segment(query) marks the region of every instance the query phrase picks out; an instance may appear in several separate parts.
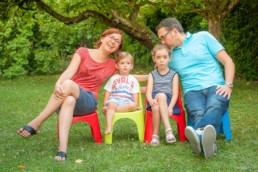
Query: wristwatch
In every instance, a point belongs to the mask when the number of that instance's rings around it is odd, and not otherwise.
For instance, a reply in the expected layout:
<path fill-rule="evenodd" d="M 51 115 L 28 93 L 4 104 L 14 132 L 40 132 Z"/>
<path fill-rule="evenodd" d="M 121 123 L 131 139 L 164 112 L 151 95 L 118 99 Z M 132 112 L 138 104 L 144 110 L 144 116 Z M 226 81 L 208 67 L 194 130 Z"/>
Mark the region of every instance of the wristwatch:
<path fill-rule="evenodd" d="M 227 82 L 226 81 L 225 85 L 230 88 L 233 88 L 233 83 Z"/>

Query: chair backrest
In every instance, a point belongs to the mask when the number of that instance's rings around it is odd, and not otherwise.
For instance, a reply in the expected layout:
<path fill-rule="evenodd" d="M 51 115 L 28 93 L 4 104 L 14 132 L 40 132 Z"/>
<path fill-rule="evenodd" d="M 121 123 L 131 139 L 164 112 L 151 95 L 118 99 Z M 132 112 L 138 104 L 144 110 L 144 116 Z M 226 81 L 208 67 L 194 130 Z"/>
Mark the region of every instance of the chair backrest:
<path fill-rule="evenodd" d="M 176 103 L 177 107 L 175 106 L 173 110 L 173 111 L 175 115 L 180 115 L 178 114 L 184 113 L 183 105 L 181 97 L 180 85 L 178 88 L 178 95 L 177 102 Z M 178 108 L 178 109 L 175 108 L 179 107 Z M 179 113 L 178 111 L 179 109 Z"/>
<path fill-rule="evenodd" d="M 142 97 L 141 92 L 142 94 L 141 89 L 141 87 L 139 81 L 138 84 L 139 90 L 138 99 L 138 103 L 139 107 L 141 107 L 143 109 Z"/>

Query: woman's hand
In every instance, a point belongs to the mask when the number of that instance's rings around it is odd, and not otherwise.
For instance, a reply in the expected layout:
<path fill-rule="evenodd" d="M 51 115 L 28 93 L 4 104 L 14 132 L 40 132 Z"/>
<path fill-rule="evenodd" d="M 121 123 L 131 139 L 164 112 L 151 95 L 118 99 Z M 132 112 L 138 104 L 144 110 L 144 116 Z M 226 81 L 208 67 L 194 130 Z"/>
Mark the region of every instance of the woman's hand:
<path fill-rule="evenodd" d="M 62 91 L 63 89 L 61 84 L 57 83 L 55 86 L 54 94 L 56 99 L 63 99 L 65 96 L 63 92 Z"/>

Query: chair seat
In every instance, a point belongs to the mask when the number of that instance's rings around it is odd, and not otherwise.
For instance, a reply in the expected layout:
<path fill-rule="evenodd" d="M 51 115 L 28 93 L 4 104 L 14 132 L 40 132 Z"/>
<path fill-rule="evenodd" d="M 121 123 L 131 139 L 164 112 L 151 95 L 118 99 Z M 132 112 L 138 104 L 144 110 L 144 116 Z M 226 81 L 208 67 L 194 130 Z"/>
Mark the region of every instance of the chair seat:
<path fill-rule="evenodd" d="M 139 141 L 142 142 L 143 142 L 144 138 L 144 130 L 145 126 L 144 121 L 144 114 L 142 102 L 141 92 L 139 92 L 138 97 L 139 106 L 141 109 L 142 110 L 138 110 L 130 112 L 115 112 L 114 117 L 112 123 L 112 128 L 118 120 L 123 119 L 129 119 L 133 120 L 136 124 L 138 131 Z M 112 129 L 111 133 L 107 134 L 105 134 L 105 144 L 112 144 L 112 136 L 114 131 Z M 140 84 L 139 87 L 140 89 Z"/>
<path fill-rule="evenodd" d="M 102 137 L 99 123 L 98 116 L 97 112 L 95 110 L 93 113 L 80 116 L 73 116 L 72 123 L 73 124 L 77 122 L 84 122 L 90 125 L 91 129 L 91 132 L 94 139 L 95 143 L 102 143 Z M 59 139 L 59 132 L 57 128 L 58 136 Z"/>
<path fill-rule="evenodd" d="M 123 112 L 117 113 L 116 111 L 114 118 L 112 122 L 112 128 L 113 128 L 116 122 L 121 119 L 130 119 L 135 122 L 136 126 L 137 126 L 138 132 L 139 141 L 142 142 L 143 142 L 144 138 L 144 114 L 143 110 L 136 110 L 138 111 L 128 112 Z M 105 135 L 105 144 L 112 144 L 112 139 L 113 131 L 112 129 L 111 133 Z"/>

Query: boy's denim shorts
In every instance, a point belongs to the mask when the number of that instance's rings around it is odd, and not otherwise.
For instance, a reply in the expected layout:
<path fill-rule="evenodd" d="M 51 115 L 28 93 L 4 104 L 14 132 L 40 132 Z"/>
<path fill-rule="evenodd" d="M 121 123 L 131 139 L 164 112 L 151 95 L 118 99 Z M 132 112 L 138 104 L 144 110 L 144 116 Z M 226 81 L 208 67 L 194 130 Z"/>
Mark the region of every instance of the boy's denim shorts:
<path fill-rule="evenodd" d="M 107 101 L 105 104 L 105 106 L 108 106 L 109 103 L 112 102 L 116 103 L 119 107 L 120 106 L 131 103 L 132 102 L 133 102 L 131 99 L 127 98 L 115 97 L 111 96 Z"/>
<path fill-rule="evenodd" d="M 97 105 L 97 101 L 93 93 L 88 91 L 83 90 L 79 85 L 80 94 L 76 102 L 73 115 L 76 116 L 80 116 L 92 113 L 95 109 L 96 110 Z M 58 115 L 60 110 L 60 109 L 59 108 L 56 112 Z"/>

